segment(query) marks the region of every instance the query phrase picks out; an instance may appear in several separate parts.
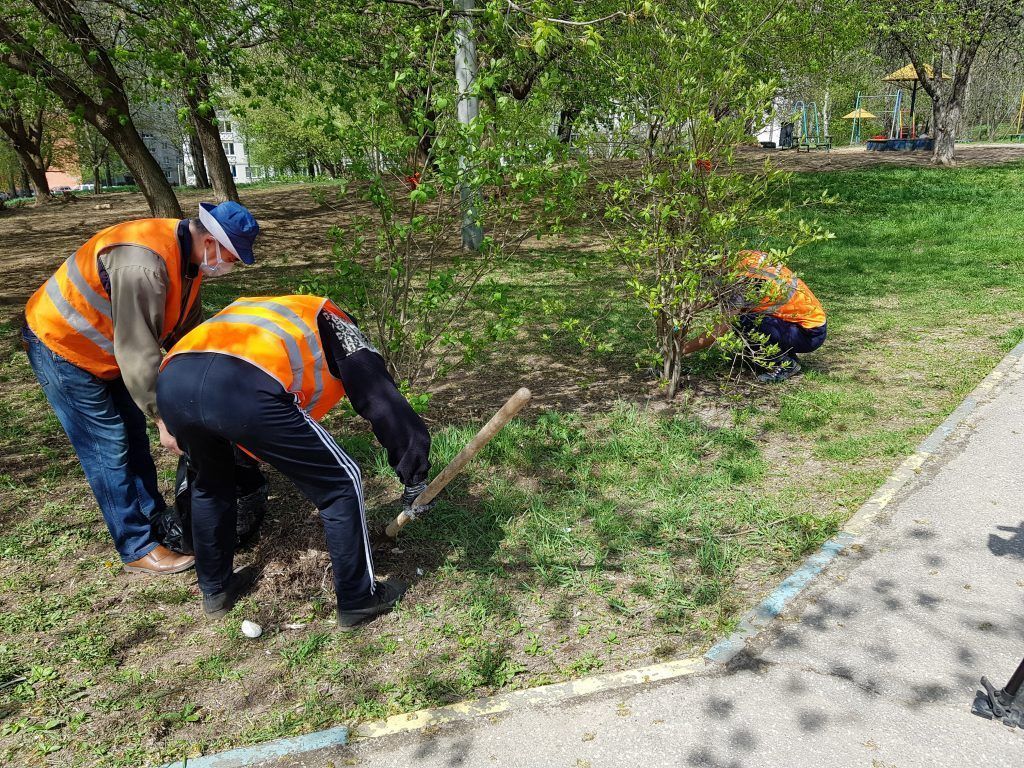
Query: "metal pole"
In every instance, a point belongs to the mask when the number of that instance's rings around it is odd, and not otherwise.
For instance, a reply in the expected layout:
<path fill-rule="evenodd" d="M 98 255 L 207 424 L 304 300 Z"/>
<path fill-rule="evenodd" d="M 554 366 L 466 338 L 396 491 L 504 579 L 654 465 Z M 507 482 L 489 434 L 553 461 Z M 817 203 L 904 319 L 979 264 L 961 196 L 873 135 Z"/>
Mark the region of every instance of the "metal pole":
<path fill-rule="evenodd" d="M 465 128 L 479 115 L 479 97 L 472 92 L 478 69 L 478 61 L 472 22 L 469 12 L 474 9 L 474 0 L 460 0 L 463 13 L 457 20 L 455 31 L 456 54 L 455 59 L 456 80 L 458 91 L 458 104 L 457 111 L 459 123 Z M 463 182 L 460 186 L 460 195 L 462 215 L 462 244 L 464 249 L 479 250 L 483 239 L 483 230 L 478 220 L 479 193 L 472 186 Z M 460 168 L 465 176 L 469 170 L 469 163 L 464 154 L 460 161 Z"/>
<path fill-rule="evenodd" d="M 852 146 L 860 141 L 860 118 L 858 117 L 854 119 L 854 120 L 851 132 L 850 145 Z M 861 96 L 860 92 L 857 92 L 855 103 L 855 113 L 861 108 Z"/>
<path fill-rule="evenodd" d="M 1015 697 L 1024 683 L 1024 661 L 1023 659 L 1003 690 L 1011 697 Z"/>
<path fill-rule="evenodd" d="M 915 116 L 916 94 L 918 87 L 918 82 L 915 80 L 913 84 L 910 111 L 910 134 L 911 138 L 916 138 Z"/>
<path fill-rule="evenodd" d="M 826 141 L 829 139 L 829 121 L 830 99 L 830 93 L 827 89 L 825 92 L 824 102 L 821 117 L 823 131 L 823 135 Z"/>

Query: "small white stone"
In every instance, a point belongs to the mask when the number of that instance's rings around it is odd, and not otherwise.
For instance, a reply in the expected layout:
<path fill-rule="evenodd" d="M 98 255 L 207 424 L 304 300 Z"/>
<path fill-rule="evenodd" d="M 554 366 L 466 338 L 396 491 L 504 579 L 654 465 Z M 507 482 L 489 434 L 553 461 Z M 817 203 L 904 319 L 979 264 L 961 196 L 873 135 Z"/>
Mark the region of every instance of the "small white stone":
<path fill-rule="evenodd" d="M 416 571 L 417 575 L 420 576 L 424 575 L 424 572 L 422 568 L 417 568 Z"/>
<path fill-rule="evenodd" d="M 246 637 L 254 639 L 260 637 L 263 631 L 261 626 L 249 620 L 243 620 L 241 624 L 241 631 Z"/>

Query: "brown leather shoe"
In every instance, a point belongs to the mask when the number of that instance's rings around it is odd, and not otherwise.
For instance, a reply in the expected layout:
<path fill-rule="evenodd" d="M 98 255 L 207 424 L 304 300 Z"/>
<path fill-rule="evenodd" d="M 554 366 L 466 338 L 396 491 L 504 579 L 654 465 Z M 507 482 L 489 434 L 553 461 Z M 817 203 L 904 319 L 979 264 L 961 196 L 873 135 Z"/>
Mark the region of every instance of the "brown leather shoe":
<path fill-rule="evenodd" d="M 125 570 L 130 572 L 145 573 L 156 575 L 162 575 L 178 573 L 188 570 L 194 566 L 195 560 L 193 556 L 178 554 L 159 544 L 158 546 L 141 558 L 133 562 L 124 564 Z"/>

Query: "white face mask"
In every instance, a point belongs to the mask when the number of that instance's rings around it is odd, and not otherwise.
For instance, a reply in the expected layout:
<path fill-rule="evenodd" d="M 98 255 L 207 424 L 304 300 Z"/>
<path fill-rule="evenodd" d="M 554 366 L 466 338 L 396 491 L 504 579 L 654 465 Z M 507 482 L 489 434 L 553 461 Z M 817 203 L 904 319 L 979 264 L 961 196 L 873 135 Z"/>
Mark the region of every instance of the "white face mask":
<path fill-rule="evenodd" d="M 224 260 L 221 255 L 219 242 L 215 243 L 217 261 L 212 265 L 207 263 L 208 255 L 208 244 L 204 250 L 204 255 L 203 262 L 198 266 L 206 277 L 218 277 L 223 276 L 231 272 L 235 266 L 235 262 L 229 262 Z"/>

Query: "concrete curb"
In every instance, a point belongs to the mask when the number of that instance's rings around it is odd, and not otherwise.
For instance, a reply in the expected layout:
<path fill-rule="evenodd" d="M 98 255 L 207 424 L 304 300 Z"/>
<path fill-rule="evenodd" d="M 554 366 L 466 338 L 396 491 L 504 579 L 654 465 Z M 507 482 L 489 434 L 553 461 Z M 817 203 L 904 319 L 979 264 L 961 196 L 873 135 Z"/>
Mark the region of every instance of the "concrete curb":
<path fill-rule="evenodd" d="M 901 491 L 914 480 L 924 464 L 941 448 L 952 433 L 971 418 L 979 406 L 987 401 L 1024 357 L 1024 341 L 1009 352 L 944 421 L 918 445 L 917 449 L 901 463 L 880 488 L 865 502 L 836 535 L 806 559 L 802 565 L 741 620 L 737 629 L 706 652 L 705 657 L 711 663 L 726 664 L 744 649 L 748 640 L 754 637 L 782 612 L 787 605 L 834 559 L 862 536 Z"/>
<path fill-rule="evenodd" d="M 291 738 L 280 739 L 249 747 L 245 747 L 189 759 L 166 766 L 163 768 L 243 768 L 287 756 L 334 746 L 341 746 L 347 743 L 349 729 L 345 727 L 336 727 L 326 730 Z"/>
<path fill-rule="evenodd" d="M 746 643 L 772 622 L 836 557 L 862 536 L 894 499 L 917 475 L 925 463 L 941 448 L 952 433 L 971 418 L 979 406 L 989 399 L 1016 367 L 1024 367 L 1024 342 L 1020 342 L 961 403 L 897 468 L 886 481 L 857 511 L 838 534 L 824 544 L 760 603 L 742 618 L 737 629 L 700 657 L 682 659 L 568 682 L 509 692 L 438 708 L 426 709 L 356 726 L 352 730 L 340 727 L 179 762 L 164 768 L 231 768 L 254 765 L 288 755 L 293 756 L 332 746 L 344 746 L 350 739 L 359 740 L 436 727 L 446 723 L 508 712 L 514 709 L 559 703 L 581 696 L 627 688 L 642 684 L 691 676 L 713 665 L 725 665 L 746 647 Z"/>

